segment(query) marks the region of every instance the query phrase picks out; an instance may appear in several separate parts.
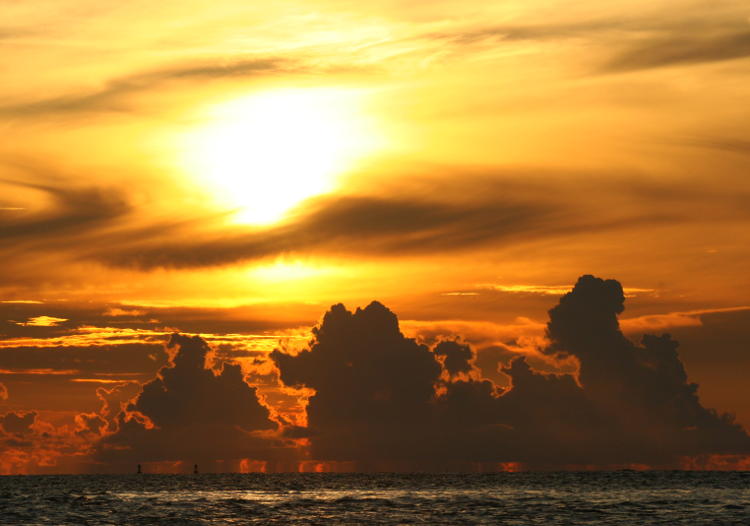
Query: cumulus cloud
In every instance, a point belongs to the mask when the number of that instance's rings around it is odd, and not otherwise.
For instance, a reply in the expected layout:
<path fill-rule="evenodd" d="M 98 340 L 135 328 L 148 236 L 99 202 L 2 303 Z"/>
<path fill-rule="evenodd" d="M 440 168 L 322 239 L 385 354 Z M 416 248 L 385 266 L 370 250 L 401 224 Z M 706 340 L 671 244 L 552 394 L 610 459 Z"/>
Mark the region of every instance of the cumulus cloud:
<path fill-rule="evenodd" d="M 315 339 L 310 349 L 293 356 L 276 350 L 270 355 L 279 368 L 284 384 L 295 387 L 305 386 L 316 390 L 307 405 L 308 432 L 312 442 L 312 456 L 317 459 L 367 462 L 381 460 L 408 460 L 420 451 L 421 444 L 415 437 L 428 438 L 434 386 L 442 370 L 429 348 L 401 335 L 396 316 L 381 304 L 374 302 L 365 308 L 351 312 L 339 303 L 326 313 L 320 326 L 312 330 Z"/>
<path fill-rule="evenodd" d="M 255 460 L 274 460 L 290 454 L 286 445 L 273 437 L 279 425 L 271 419 L 269 410 L 259 403 L 255 388 L 246 383 L 239 365 L 225 363 L 217 370 L 210 367 L 210 348 L 202 338 L 174 334 L 168 344 L 172 357 L 169 364 L 160 370 L 157 378 L 145 384 L 136 398 L 118 416 L 118 431 L 102 439 L 97 458 L 110 465 L 121 464 L 132 470 L 132 463 L 154 461 L 185 461 L 207 464 L 218 460 L 237 461 L 247 458 Z"/>
<path fill-rule="evenodd" d="M 738 455 L 750 453 L 750 438 L 730 417 L 702 407 L 697 395 L 697 385 L 689 383 L 676 351 L 677 343 L 668 336 L 645 335 L 640 346 L 629 341 L 619 329 L 618 316 L 624 309 L 625 296 L 619 282 L 584 276 L 550 313 L 544 353 L 552 359 L 579 363 L 574 374 L 540 372 L 531 367 L 524 356 L 498 356 L 494 363 L 508 380 L 504 386 L 487 379 L 464 376 L 478 360 L 469 346 L 453 341 L 439 342 L 431 349 L 401 334 L 396 316 L 378 302 L 350 313 L 341 305 L 333 306 L 316 329 L 310 347 L 298 354 L 275 351 L 271 356 L 285 385 L 315 389 L 307 407 L 312 459 L 356 462 L 359 469 L 380 469 L 397 465 L 404 469 L 443 469 L 469 462 L 520 462 L 528 467 L 619 466 L 640 463 L 677 467 L 683 458 L 709 454 Z"/>
<path fill-rule="evenodd" d="M 31 432 L 31 426 L 35 423 L 37 414 L 34 410 L 29 412 L 9 412 L 1 416 L 0 417 L 0 425 L 6 433 L 22 436 Z"/>
<path fill-rule="evenodd" d="M 74 457 L 96 463 L 84 469 L 129 472 L 139 462 L 148 468 L 161 462 L 199 463 L 203 470 L 238 470 L 249 463 L 266 470 L 294 470 L 300 461 L 343 463 L 358 470 L 463 470 L 515 462 L 529 468 L 609 467 L 643 464 L 667 468 L 701 464 L 701 458 L 741 459 L 750 453 L 750 437 L 728 416 L 704 407 L 677 354 L 677 343 L 668 335 L 644 335 L 639 345 L 622 335 L 619 319 L 627 299 L 619 282 L 584 275 L 550 312 L 545 334 L 527 348 L 506 340 L 503 331 L 460 339 L 453 331 L 471 326 L 427 327 L 427 337 L 411 338 L 402 334 L 397 316 L 378 301 L 352 312 L 339 304 L 332 307 L 313 330 L 311 342 L 302 350 L 244 351 L 240 354 L 248 373 L 244 375 L 227 343 L 212 348 L 204 338 L 173 334 L 168 342 L 166 363 L 152 380 L 145 383 L 122 381 L 100 385 L 95 391 L 102 407 L 77 414 L 72 425 L 55 427 L 39 420 L 36 412 L 10 412 L 1 417 L 3 443 L 8 448 L 0 460 L 2 472 L 27 469 L 34 463 L 53 471 Z M 96 374 L 99 350 L 61 349 L 56 359 L 47 348 L 2 350 L 0 358 L 30 365 L 48 357 L 53 368 L 76 363 Z M 145 347 L 134 346 L 102 360 L 120 359 L 125 369 L 129 353 L 154 367 Z M 743 309 L 701 315 L 706 316 L 747 315 Z M 472 341 L 483 342 L 478 352 L 473 347 Z"/>
<path fill-rule="evenodd" d="M 92 446 L 101 436 L 101 432 L 105 423 L 97 413 L 83 413 L 75 415 L 72 424 L 55 425 L 40 419 L 37 411 L 13 411 L 0 416 L 0 474 L 79 472 L 82 462 L 86 464 Z"/>
<path fill-rule="evenodd" d="M 747 453 L 750 442 L 741 427 L 733 423 L 731 417 L 702 407 L 697 394 L 698 385 L 690 382 L 677 353 L 678 343 L 668 335 L 644 335 L 640 346 L 625 338 L 620 329 L 617 316 L 624 310 L 624 297 L 621 286 L 616 280 L 604 280 L 590 276 L 582 276 L 572 291 L 561 299 L 559 305 L 551 310 L 547 333 L 552 343 L 546 351 L 574 355 L 580 362 L 579 379 L 590 399 L 602 413 L 606 410 L 612 421 L 610 426 L 621 432 L 621 454 L 627 455 L 628 449 L 622 447 L 622 441 L 627 440 L 630 455 L 658 458 L 668 451 L 672 454 L 695 455 L 703 453 Z"/>
<path fill-rule="evenodd" d="M 455 341 L 442 341 L 435 347 L 434 352 L 437 356 L 443 357 L 443 366 L 451 376 L 455 376 L 461 373 L 468 373 L 472 368 L 470 361 L 473 357 L 472 351 L 468 346 Z"/>

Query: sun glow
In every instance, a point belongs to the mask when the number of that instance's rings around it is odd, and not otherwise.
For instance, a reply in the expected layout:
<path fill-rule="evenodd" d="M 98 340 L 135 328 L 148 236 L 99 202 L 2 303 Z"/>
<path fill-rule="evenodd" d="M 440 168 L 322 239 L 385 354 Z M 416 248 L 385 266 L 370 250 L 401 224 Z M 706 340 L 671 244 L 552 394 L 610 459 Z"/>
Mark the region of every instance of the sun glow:
<path fill-rule="evenodd" d="M 272 91 L 237 100 L 212 108 L 210 114 L 211 124 L 202 127 L 189 137 L 187 165 L 200 181 L 204 181 L 223 206 L 236 207 L 235 222 L 265 224 L 277 221 L 288 211 L 307 198 L 335 190 L 338 176 L 353 167 L 355 162 L 377 147 L 372 125 L 361 109 L 361 93 L 349 90 L 315 89 Z"/>

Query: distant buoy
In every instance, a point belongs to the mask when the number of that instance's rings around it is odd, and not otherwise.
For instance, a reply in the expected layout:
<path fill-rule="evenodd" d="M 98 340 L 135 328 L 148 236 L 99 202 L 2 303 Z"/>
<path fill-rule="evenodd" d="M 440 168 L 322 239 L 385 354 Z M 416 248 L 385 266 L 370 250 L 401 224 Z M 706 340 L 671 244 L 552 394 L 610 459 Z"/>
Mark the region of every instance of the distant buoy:
<path fill-rule="evenodd" d="M 198 466 L 196 463 L 194 466 L 193 474 L 197 474 L 199 473 L 198 470 Z"/>
<path fill-rule="evenodd" d="M 137 466 L 137 474 L 142 474 L 142 471 L 141 466 L 139 463 Z"/>

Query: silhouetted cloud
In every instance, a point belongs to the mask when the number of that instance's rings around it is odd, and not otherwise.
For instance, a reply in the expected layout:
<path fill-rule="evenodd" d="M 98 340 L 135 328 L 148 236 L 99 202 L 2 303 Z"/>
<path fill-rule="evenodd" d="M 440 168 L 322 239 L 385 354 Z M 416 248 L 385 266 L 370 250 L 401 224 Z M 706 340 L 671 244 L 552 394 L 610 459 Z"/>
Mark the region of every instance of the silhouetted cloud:
<path fill-rule="evenodd" d="M 35 423 L 37 415 L 35 411 L 17 413 L 15 412 L 9 412 L 1 416 L 0 417 L 0 424 L 6 433 L 22 436 L 31 432 L 31 426 Z"/>
<path fill-rule="evenodd" d="M 174 353 L 169 365 L 161 369 L 157 378 L 145 384 L 140 393 L 119 417 L 117 432 L 104 438 L 99 446 L 98 458 L 109 463 L 123 463 L 131 470 L 133 465 L 127 463 L 165 460 L 210 463 L 219 460 L 239 460 L 245 458 L 260 460 L 278 459 L 284 454 L 290 456 L 284 443 L 273 435 L 279 425 L 271 420 L 269 410 L 259 403 L 255 389 L 245 382 L 239 365 L 224 363 L 218 372 L 207 365 L 210 349 L 202 338 L 174 334 L 167 345 Z"/>
<path fill-rule="evenodd" d="M 364 308 L 351 313 L 342 305 L 335 305 L 326 313 L 320 326 L 312 330 L 315 338 L 310 349 L 293 356 L 276 350 L 270 355 L 279 368 L 282 381 L 289 386 L 304 386 L 316 389 L 307 406 L 308 423 L 312 444 L 312 455 L 314 459 L 358 461 L 362 463 L 381 460 L 407 460 L 415 457 L 421 446 L 415 437 L 428 438 L 434 393 L 433 386 L 440 374 L 440 366 L 428 348 L 404 337 L 399 331 L 396 316 L 382 305 L 375 302 Z"/>
<path fill-rule="evenodd" d="M 359 470 L 398 466 L 402 469 L 443 469 L 469 462 L 519 462 L 528 467 L 619 466 L 641 463 L 657 466 L 679 466 L 682 458 L 711 454 L 750 454 L 750 438 L 732 418 L 704 408 L 697 397 L 697 385 L 689 383 L 670 336 L 644 336 L 641 347 L 624 338 L 616 318 L 623 310 L 625 298 L 619 282 L 584 276 L 549 314 L 547 356 L 563 360 L 573 355 L 580 365 L 576 375 L 543 373 L 530 368 L 525 357 L 498 356 L 495 365 L 510 380 L 507 388 L 489 381 L 455 376 L 472 370 L 476 360 L 470 347 L 453 341 L 437 343 L 433 351 L 400 333 L 396 316 L 378 302 L 351 313 L 341 305 L 333 306 L 313 332 L 314 338 L 308 350 L 295 354 L 276 351 L 270 355 L 280 370 L 280 378 L 287 386 L 314 388 L 307 410 L 312 459 L 356 462 Z M 442 364 L 449 376 L 441 377 L 441 356 Z"/>
<path fill-rule="evenodd" d="M 644 335 L 641 346 L 633 344 L 620 331 L 617 315 L 623 311 L 625 299 L 618 281 L 582 276 L 572 292 L 561 298 L 559 305 L 551 310 L 548 335 L 552 342 L 547 352 L 569 353 L 580 360 L 579 379 L 593 403 L 610 408 L 611 425 L 621 433 L 620 453 L 626 456 L 628 449 L 621 441 L 632 440 L 632 455 L 644 454 L 655 458 L 668 452 L 673 454 L 694 455 L 705 453 L 747 453 L 750 442 L 742 428 L 733 423 L 731 417 L 702 407 L 697 395 L 698 384 L 690 383 L 676 350 L 679 344 L 666 334 L 660 336 Z"/>
<path fill-rule="evenodd" d="M 454 341 L 441 341 L 434 349 L 434 353 L 438 356 L 444 357 L 443 365 L 450 375 L 454 376 L 460 373 L 468 373 L 471 369 L 471 365 L 470 361 L 473 357 L 472 351 L 468 345 L 464 345 Z"/>

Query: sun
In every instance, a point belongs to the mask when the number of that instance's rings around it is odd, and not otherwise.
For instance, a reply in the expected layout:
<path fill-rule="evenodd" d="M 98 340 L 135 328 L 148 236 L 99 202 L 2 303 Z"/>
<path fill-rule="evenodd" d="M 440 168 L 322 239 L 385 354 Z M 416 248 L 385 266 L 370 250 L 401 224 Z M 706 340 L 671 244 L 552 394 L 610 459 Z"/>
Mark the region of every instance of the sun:
<path fill-rule="evenodd" d="M 264 92 L 218 105 L 210 109 L 207 124 L 200 126 L 189 138 L 187 164 L 198 180 L 203 183 L 222 205 L 236 209 L 234 221 L 255 224 L 266 224 L 278 221 L 291 209 L 305 199 L 335 190 L 338 177 L 353 166 L 355 162 L 374 148 L 377 141 L 370 121 L 363 112 L 360 95 L 357 91 L 338 89 L 288 89 Z"/>

